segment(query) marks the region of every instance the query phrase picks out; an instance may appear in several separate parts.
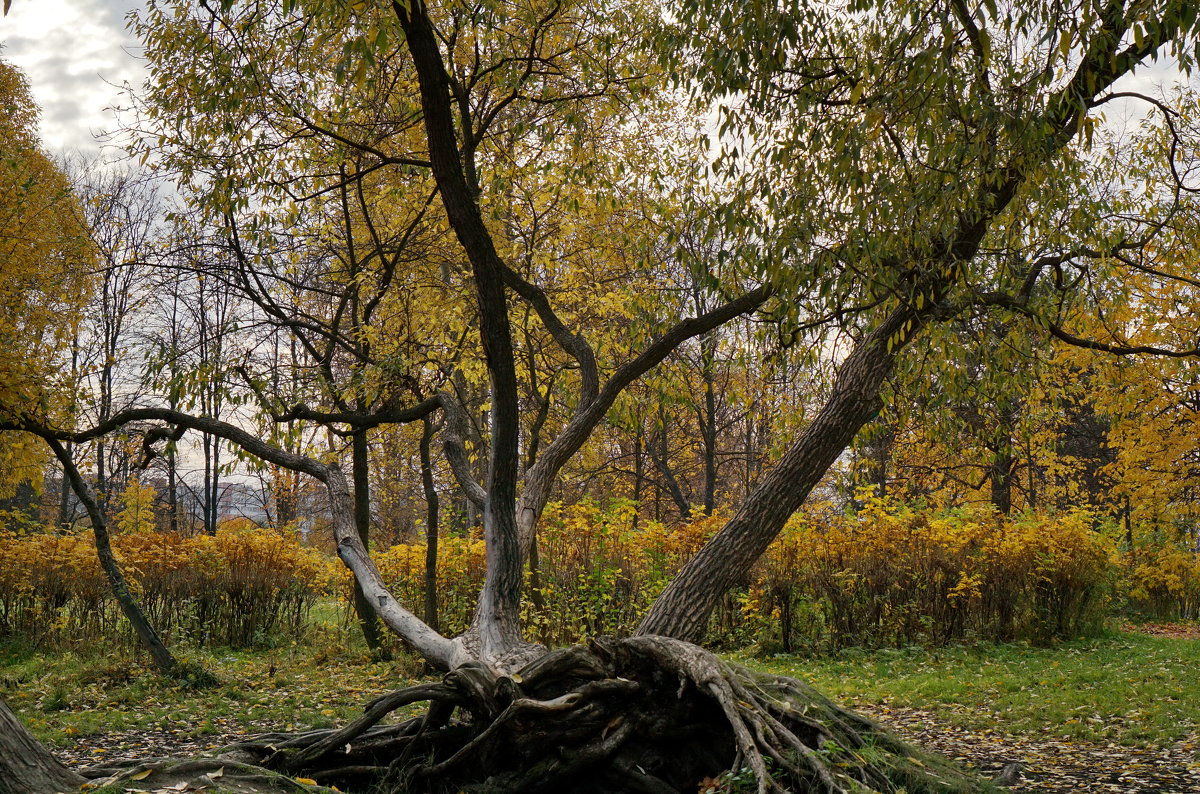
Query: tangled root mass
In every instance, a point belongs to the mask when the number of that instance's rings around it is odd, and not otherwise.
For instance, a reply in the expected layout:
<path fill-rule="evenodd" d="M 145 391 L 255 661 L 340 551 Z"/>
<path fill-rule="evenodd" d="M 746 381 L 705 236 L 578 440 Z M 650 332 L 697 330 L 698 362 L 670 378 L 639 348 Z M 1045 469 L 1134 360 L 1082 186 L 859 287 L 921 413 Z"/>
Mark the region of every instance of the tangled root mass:
<path fill-rule="evenodd" d="M 260 736 L 227 749 L 226 760 L 356 792 L 571 792 L 672 794 L 710 787 L 713 791 L 950 793 L 993 791 L 994 786 L 904 743 L 867 718 L 838 706 L 799 680 L 755 673 L 728 663 L 694 645 L 660 637 L 637 637 L 623 640 L 604 640 L 548 653 L 510 676 L 496 675 L 482 665 L 457 668 L 439 681 L 392 692 L 368 704 L 362 717 L 341 729 Z M 393 724 L 381 724 L 390 713 L 415 703 L 428 704 L 422 716 Z"/>

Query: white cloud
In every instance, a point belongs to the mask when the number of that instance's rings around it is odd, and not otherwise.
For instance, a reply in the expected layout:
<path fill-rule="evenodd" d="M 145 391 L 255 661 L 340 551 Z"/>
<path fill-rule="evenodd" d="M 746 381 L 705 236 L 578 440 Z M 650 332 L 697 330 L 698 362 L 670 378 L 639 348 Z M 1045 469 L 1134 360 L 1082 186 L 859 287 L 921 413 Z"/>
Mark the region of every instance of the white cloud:
<path fill-rule="evenodd" d="M 29 79 L 35 99 L 42 109 L 41 137 L 48 150 L 76 149 L 95 152 L 100 146 L 94 136 L 115 127 L 115 117 L 109 108 L 119 103 L 123 83 L 139 84 L 143 78 L 142 64 L 134 54 L 138 51 L 137 42 L 126 32 L 124 17 L 135 5 L 135 0 L 14 0 L 8 16 L 0 19 L 0 41 L 5 46 L 0 55 L 23 70 Z"/>

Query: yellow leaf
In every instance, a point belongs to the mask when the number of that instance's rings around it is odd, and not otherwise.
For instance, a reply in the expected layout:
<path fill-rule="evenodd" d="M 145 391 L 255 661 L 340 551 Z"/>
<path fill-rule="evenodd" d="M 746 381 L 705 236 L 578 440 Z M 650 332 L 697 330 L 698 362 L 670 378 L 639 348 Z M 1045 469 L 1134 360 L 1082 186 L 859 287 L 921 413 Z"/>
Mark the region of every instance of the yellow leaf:
<path fill-rule="evenodd" d="M 154 769 L 146 769 L 131 776 L 131 780 L 143 780 L 149 777 L 153 773 Z"/>
<path fill-rule="evenodd" d="M 309 778 L 298 777 L 300 778 L 295 778 L 296 782 L 306 785 L 318 785 L 316 780 Z"/>

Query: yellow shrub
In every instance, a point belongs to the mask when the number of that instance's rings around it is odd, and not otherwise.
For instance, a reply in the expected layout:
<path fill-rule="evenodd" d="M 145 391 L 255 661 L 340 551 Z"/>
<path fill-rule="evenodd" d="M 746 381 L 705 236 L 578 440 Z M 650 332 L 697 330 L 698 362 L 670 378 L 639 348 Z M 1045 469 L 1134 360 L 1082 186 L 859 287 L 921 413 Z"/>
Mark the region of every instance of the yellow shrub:
<path fill-rule="evenodd" d="M 1136 608 L 1158 617 L 1195 619 L 1200 607 L 1200 557 L 1194 552 L 1175 543 L 1164 542 L 1149 536 L 1138 546 L 1128 552 L 1125 562 L 1128 573 L 1128 595 Z"/>
<path fill-rule="evenodd" d="M 889 645 L 947 641 L 972 636 L 1004 640 L 1019 637 L 1038 639 L 1075 634 L 1094 625 L 1107 602 L 1114 569 L 1114 546 L 1086 512 L 1005 521 L 985 507 L 935 512 L 880 499 L 868 499 L 857 516 L 812 512 L 794 518 L 759 563 L 746 600 L 745 614 L 756 625 L 751 634 L 760 645 L 791 650 L 800 640 L 810 645 L 875 644 Z"/>
<path fill-rule="evenodd" d="M 297 631 L 302 628 L 313 600 L 331 587 L 336 564 L 294 540 L 264 529 L 222 529 L 216 537 L 151 532 L 142 526 L 112 536 L 113 551 L 140 604 L 158 630 L 169 637 L 182 631 L 200 641 L 237 645 L 251 644 L 280 629 Z M 61 639 L 87 639 L 98 635 L 121 636 L 127 632 L 98 562 L 91 532 L 65 534 L 0 535 L 0 551 L 7 563 L 0 569 L 0 634 L 22 635 L 39 641 L 49 634 Z"/>

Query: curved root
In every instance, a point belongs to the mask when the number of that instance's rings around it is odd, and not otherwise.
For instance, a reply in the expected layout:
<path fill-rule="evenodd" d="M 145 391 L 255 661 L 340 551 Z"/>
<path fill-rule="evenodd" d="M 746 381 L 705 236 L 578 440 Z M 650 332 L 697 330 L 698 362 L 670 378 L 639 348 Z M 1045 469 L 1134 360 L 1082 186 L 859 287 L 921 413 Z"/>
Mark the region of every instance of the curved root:
<path fill-rule="evenodd" d="M 549 652 L 508 677 L 478 665 L 460 667 L 436 683 L 423 684 L 383 696 L 369 704 L 360 718 L 340 729 L 264 736 L 229 748 L 223 762 L 255 764 L 346 791 L 443 792 L 640 792 L 655 793 L 743 790 L 752 781 L 759 794 L 774 792 L 948 794 L 993 791 L 994 787 L 938 758 L 921 753 L 859 714 L 841 708 L 799 680 L 760 674 L 729 664 L 695 645 L 660 637 L 638 637 Z M 426 714 L 388 726 L 382 720 L 397 709 L 418 702 L 429 703 Z"/>
<path fill-rule="evenodd" d="M 734 779 L 754 778 L 758 792 L 818 792 L 828 794 L 859 792 L 984 792 L 994 788 L 946 762 L 908 746 L 865 717 L 841 708 L 799 680 L 759 674 L 727 663 L 695 645 L 660 637 L 638 637 L 549 652 L 510 676 L 496 675 L 481 666 L 460 667 L 440 681 L 393 693 L 370 704 L 363 717 L 338 731 L 313 732 L 273 743 L 266 738 L 237 746 L 268 766 L 353 790 L 374 785 L 384 790 L 498 792 L 580 791 L 696 792 L 703 782 L 713 791 L 732 790 Z M 431 702 L 429 714 L 394 726 L 378 725 L 389 711 L 417 701 Z"/>

